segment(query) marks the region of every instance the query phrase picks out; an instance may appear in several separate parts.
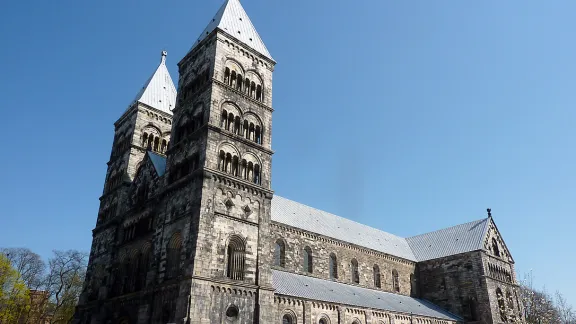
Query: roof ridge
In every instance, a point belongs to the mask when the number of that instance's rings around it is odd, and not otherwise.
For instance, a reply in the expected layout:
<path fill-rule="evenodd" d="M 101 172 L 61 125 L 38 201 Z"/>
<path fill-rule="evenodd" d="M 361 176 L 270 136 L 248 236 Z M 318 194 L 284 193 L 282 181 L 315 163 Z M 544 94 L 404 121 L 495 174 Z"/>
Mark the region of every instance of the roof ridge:
<path fill-rule="evenodd" d="M 407 240 L 410 239 L 439 232 L 444 231 L 455 228 L 456 227 L 462 226 L 474 223 L 479 223 L 483 221 L 485 221 L 489 218 L 484 218 L 480 219 L 476 219 L 478 220 L 471 221 L 464 223 L 458 224 L 451 226 L 443 228 L 429 232 L 423 233 L 408 237 L 406 237 Z"/>

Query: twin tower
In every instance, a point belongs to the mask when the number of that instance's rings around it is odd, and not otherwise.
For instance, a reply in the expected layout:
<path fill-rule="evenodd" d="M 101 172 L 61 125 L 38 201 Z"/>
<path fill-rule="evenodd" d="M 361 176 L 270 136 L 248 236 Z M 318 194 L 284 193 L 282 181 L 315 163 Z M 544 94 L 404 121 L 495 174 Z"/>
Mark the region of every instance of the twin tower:
<path fill-rule="evenodd" d="M 270 265 L 272 261 L 268 239 L 272 193 L 271 187 L 272 73 L 276 64 L 238 0 L 227 0 L 178 64 L 179 72 L 177 91 L 166 67 L 166 52 L 162 52 L 161 61 L 157 69 L 115 125 L 115 134 L 96 226 L 93 231 L 93 240 L 85 285 L 74 319 L 75 323 L 210 323 L 215 311 L 224 320 L 237 318 L 239 309 L 251 309 L 250 314 L 243 315 L 242 323 L 273 323 L 272 318 L 260 309 L 271 309 L 273 301 Z M 212 298 L 214 282 L 225 282 L 229 293 Z"/>

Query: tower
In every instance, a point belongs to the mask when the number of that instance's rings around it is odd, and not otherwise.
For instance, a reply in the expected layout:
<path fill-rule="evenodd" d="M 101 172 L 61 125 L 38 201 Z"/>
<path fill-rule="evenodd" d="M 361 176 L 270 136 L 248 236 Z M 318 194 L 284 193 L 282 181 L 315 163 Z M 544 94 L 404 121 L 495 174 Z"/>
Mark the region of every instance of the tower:
<path fill-rule="evenodd" d="M 189 291 L 189 297 L 180 299 L 174 309 L 175 319 L 189 319 L 193 323 L 217 323 L 240 316 L 247 322 L 271 323 L 273 319 L 266 312 L 272 310 L 273 296 L 270 265 L 272 260 L 268 241 L 272 193 L 271 180 L 272 75 L 275 63 L 238 0 L 227 0 L 219 10 L 179 64 L 179 87 L 174 117 L 172 145 L 167 154 L 167 191 L 171 191 L 167 205 L 174 222 L 164 228 L 163 239 L 167 257 L 161 264 L 163 278 L 179 278 L 180 292 Z M 176 267 L 182 269 L 179 275 L 173 272 Z"/>
<path fill-rule="evenodd" d="M 114 124 L 114 138 L 108 166 L 96 224 L 93 230 L 93 238 L 85 281 L 75 318 L 85 323 L 100 323 L 115 315 L 108 312 L 107 308 L 100 307 L 100 301 L 114 297 L 114 284 L 120 281 L 127 285 L 126 280 L 119 275 L 117 266 L 119 247 L 127 242 L 121 236 L 139 234 L 135 231 L 130 232 L 134 227 L 125 227 L 123 223 L 134 212 L 130 212 L 131 188 L 137 172 L 141 167 L 149 150 L 154 157 L 163 157 L 170 144 L 172 121 L 172 113 L 176 100 L 176 90 L 166 66 L 167 53 L 163 50 L 159 65 L 118 120 Z"/>
<path fill-rule="evenodd" d="M 114 124 L 115 130 L 112 149 L 108 165 L 97 226 L 115 216 L 118 210 L 118 202 L 125 197 L 126 187 L 134 178 L 137 168 L 148 150 L 164 155 L 169 146 L 172 121 L 172 111 L 175 105 L 176 97 L 176 90 L 166 66 L 167 51 L 162 51 L 160 64 L 138 93 L 127 109 Z"/>

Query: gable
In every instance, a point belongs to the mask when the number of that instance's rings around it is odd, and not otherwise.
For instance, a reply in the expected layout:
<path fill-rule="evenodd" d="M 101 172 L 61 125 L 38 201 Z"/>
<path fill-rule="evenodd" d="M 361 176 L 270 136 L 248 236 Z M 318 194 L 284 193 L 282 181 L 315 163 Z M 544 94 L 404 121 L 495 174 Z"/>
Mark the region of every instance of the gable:
<path fill-rule="evenodd" d="M 509 250 L 506 245 L 493 219 L 490 217 L 488 220 L 487 229 L 485 234 L 483 238 L 482 247 L 487 253 L 493 256 L 501 258 L 514 264 L 514 261 Z"/>
<path fill-rule="evenodd" d="M 129 192 L 129 197 L 131 205 L 136 205 L 144 202 L 156 192 L 158 188 L 159 178 L 156 168 L 148 151 L 137 170 Z"/>

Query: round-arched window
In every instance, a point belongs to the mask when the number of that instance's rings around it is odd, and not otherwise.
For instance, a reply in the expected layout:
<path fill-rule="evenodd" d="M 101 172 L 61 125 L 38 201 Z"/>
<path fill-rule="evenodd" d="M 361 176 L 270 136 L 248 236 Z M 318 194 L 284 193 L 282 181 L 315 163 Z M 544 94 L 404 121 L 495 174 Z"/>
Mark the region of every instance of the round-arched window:
<path fill-rule="evenodd" d="M 239 316 L 239 312 L 238 308 L 234 305 L 232 305 L 227 309 L 226 314 L 227 320 L 232 321 L 237 320 Z"/>
<path fill-rule="evenodd" d="M 292 316 L 288 315 L 290 314 L 285 314 L 282 319 L 282 324 L 295 324 L 294 320 L 293 320 Z"/>
<path fill-rule="evenodd" d="M 325 318 L 321 318 L 319 321 L 319 324 L 328 324 L 327 320 Z"/>

